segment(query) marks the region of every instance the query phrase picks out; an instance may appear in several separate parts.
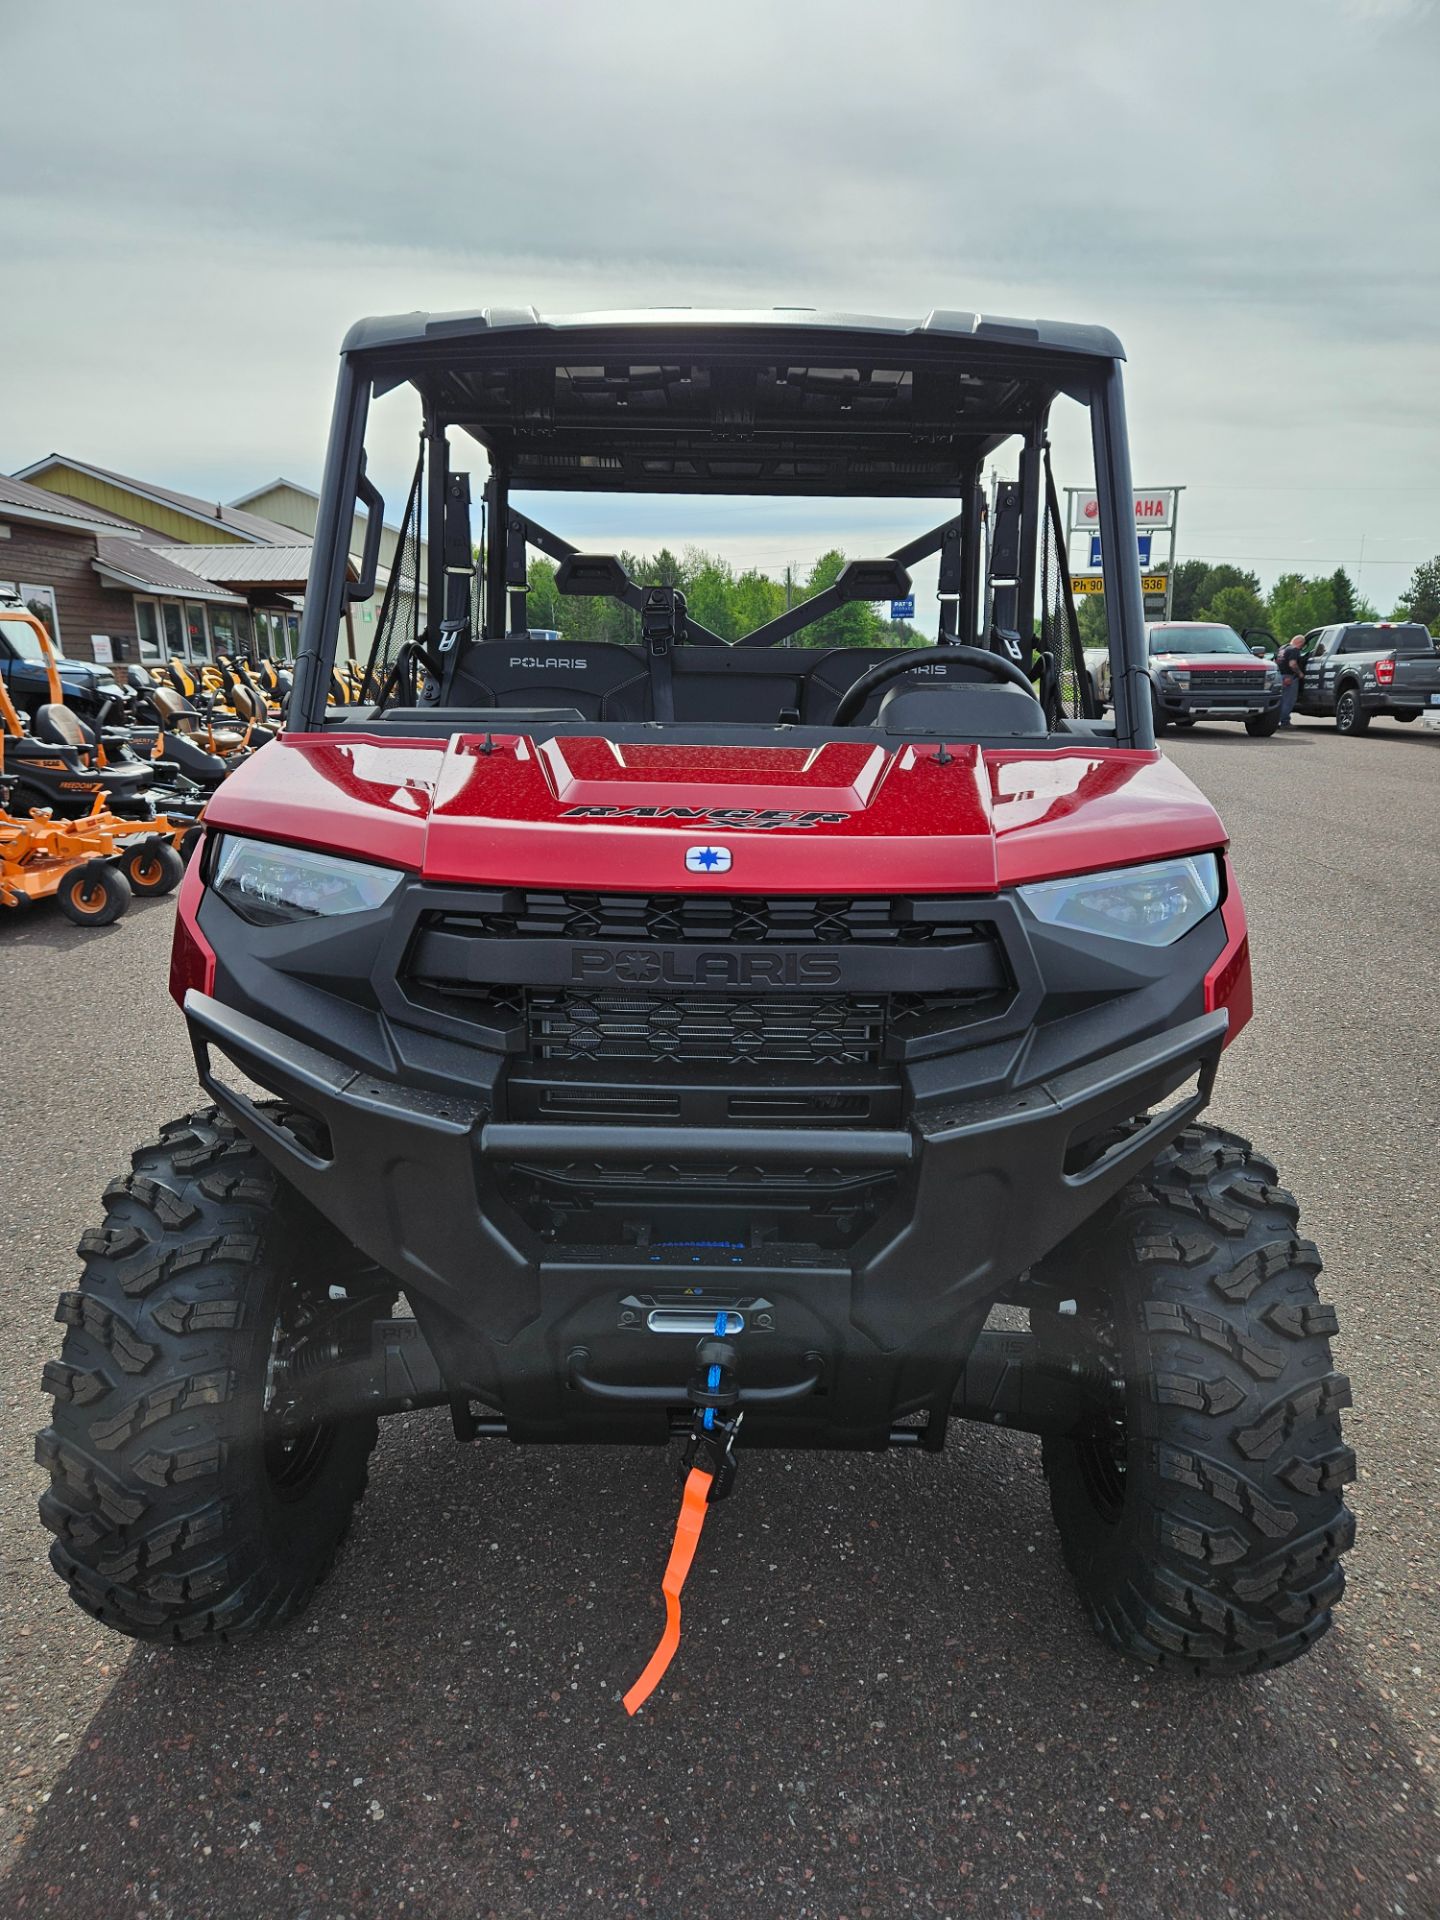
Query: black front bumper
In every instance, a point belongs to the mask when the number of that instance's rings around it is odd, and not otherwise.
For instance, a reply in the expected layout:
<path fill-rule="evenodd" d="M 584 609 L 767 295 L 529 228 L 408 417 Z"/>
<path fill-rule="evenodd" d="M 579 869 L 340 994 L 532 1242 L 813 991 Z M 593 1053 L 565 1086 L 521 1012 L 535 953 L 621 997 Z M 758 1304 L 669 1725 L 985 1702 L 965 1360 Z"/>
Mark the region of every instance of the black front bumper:
<path fill-rule="evenodd" d="M 403 1285 L 454 1393 L 500 1410 L 515 1440 L 663 1440 L 683 1395 L 698 1323 L 715 1311 L 738 1314 L 748 1387 L 747 1442 L 883 1447 L 897 1421 L 927 1412 L 938 1437 L 966 1357 L 994 1299 L 1150 1161 L 1207 1104 L 1227 1026 L 1223 1011 L 1190 1019 L 1092 1062 L 1012 1090 L 930 1106 L 901 1126 L 866 1129 L 496 1122 L 481 1103 L 365 1072 L 193 989 L 185 1002 L 201 1083 L 297 1191 Z M 894 1174 L 897 1199 L 844 1251 L 699 1240 L 597 1246 L 544 1244 L 506 1199 L 506 1169 L 600 1155 L 615 1162 L 856 1166 Z M 311 1117 L 308 1144 L 227 1079 L 223 1061 Z M 1104 1146 L 1108 1132 L 1184 1090 L 1166 1110 Z"/>

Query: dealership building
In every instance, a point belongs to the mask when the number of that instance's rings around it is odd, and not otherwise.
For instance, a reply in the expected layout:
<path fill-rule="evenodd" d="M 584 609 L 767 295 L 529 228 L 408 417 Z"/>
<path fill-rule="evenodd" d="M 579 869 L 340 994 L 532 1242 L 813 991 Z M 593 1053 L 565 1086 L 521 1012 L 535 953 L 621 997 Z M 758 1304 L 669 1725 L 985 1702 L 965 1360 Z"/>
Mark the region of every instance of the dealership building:
<path fill-rule="evenodd" d="M 285 661 L 295 657 L 318 502 L 314 491 L 279 479 L 227 505 L 54 453 L 0 482 L 0 593 L 16 594 L 46 623 L 62 653 L 76 659 L 205 661 L 220 653 L 243 653 Z M 376 599 L 348 608 L 340 650 L 362 660 L 368 655 L 378 610 L 400 547 L 398 530 L 384 527 Z M 357 512 L 351 550 L 356 563 L 364 545 L 365 518 Z M 417 583 L 401 578 L 393 589 L 403 599 L 415 594 Z M 420 620 L 425 618 L 421 557 Z"/>

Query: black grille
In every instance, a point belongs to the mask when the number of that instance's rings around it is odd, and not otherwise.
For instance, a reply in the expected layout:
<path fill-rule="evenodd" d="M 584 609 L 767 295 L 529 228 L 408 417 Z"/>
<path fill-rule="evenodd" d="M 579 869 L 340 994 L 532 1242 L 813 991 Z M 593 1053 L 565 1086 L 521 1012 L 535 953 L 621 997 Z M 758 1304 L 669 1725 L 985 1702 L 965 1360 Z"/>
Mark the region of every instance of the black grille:
<path fill-rule="evenodd" d="M 1191 671 L 1190 690 L 1193 695 L 1217 691 L 1241 690 L 1252 693 L 1263 693 L 1266 689 L 1266 674 L 1245 669 L 1196 669 Z"/>
<path fill-rule="evenodd" d="M 516 891 L 493 896 L 494 903 L 471 913 L 438 915 L 430 925 L 487 938 L 554 939 L 581 941 L 734 944 L 908 945 L 953 944 L 989 940 L 989 931 L 965 919 L 958 901 L 881 897 L 787 897 Z"/>
<path fill-rule="evenodd" d="M 794 1063 L 810 1066 L 873 1066 L 879 1062 L 885 1027 L 884 997 L 778 995 L 749 998 L 708 995 L 667 995 L 626 992 L 586 994 L 532 992 L 529 997 L 529 1051 L 538 1060 L 578 1063 L 627 1060 L 728 1065 Z"/>

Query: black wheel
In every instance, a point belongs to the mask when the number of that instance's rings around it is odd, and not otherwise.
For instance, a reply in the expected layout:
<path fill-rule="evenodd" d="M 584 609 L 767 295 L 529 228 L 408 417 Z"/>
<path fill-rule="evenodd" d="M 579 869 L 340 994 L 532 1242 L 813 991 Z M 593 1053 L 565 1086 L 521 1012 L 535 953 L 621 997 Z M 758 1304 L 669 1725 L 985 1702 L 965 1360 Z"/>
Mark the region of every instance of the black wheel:
<path fill-rule="evenodd" d="M 52 1475 L 40 1516 L 56 1536 L 50 1559 L 78 1604 L 96 1618 L 133 1637 L 179 1641 L 238 1637 L 299 1614 L 329 1569 L 364 1489 L 378 1422 L 364 1416 L 295 1430 L 280 1428 L 265 1409 L 289 1350 L 304 1332 L 341 1323 L 368 1343 L 369 1321 L 390 1307 L 395 1290 L 279 1179 L 264 1158 L 212 1108 L 162 1127 L 160 1141 L 133 1154 L 133 1172 L 105 1190 L 106 1224 L 83 1235 L 81 1284 L 62 1294 L 56 1316 L 66 1328 L 61 1358 L 46 1365 L 43 1385 L 54 1397 L 53 1421 L 37 1440 L 37 1457 Z M 345 1285 L 353 1300 L 336 1305 L 330 1286 Z"/>
<path fill-rule="evenodd" d="M 1188 716 L 1178 716 L 1168 723 L 1177 730 L 1192 730 L 1196 724 L 1195 718 Z"/>
<path fill-rule="evenodd" d="M 1392 712 L 1390 717 L 1400 723 L 1409 724 L 1418 720 L 1420 716 L 1419 711 L 1412 710 L 1400 712 Z"/>
<path fill-rule="evenodd" d="M 95 859 L 76 867 L 63 876 L 55 897 L 62 912 L 76 924 L 95 927 L 111 924 L 123 914 L 131 903 L 132 891 L 129 881 L 119 867 L 103 859 Z"/>
<path fill-rule="evenodd" d="M 1245 721 L 1245 729 L 1250 735 L 1258 737 L 1271 737 L 1279 729 L 1281 715 L 1277 712 L 1248 716 Z"/>
<path fill-rule="evenodd" d="M 1371 716 L 1362 704 L 1359 690 L 1352 685 L 1341 690 L 1337 697 L 1334 717 L 1336 729 L 1341 735 L 1360 735 L 1368 729 Z"/>
<path fill-rule="evenodd" d="M 1163 736 L 1167 730 L 1168 724 L 1166 713 L 1159 699 L 1152 691 L 1153 730 L 1157 739 Z"/>
<path fill-rule="evenodd" d="M 39 790 L 21 781 L 17 781 L 7 810 L 17 817 L 24 817 L 48 808 L 54 811 L 54 803 Z"/>
<path fill-rule="evenodd" d="M 1321 1263 L 1313 1244 L 1297 1236 L 1297 1208 L 1270 1164 L 1239 1137 L 1211 1127 L 1192 1127 L 1151 1169 L 1036 1272 L 1074 1300 L 1074 1315 L 1032 1312 L 1032 1324 L 1047 1354 L 1112 1382 L 1108 1414 L 1083 1438 L 1045 1440 L 1042 1455 L 1064 1556 L 1096 1627 L 1116 1648 L 1149 1663 L 1220 1676 L 1276 1667 L 1299 1655 L 1327 1630 L 1344 1585 L 1341 1558 L 1355 1532 L 1340 1491 L 1354 1476 L 1354 1455 L 1341 1439 L 1339 1411 L 1351 1403 L 1348 1380 L 1332 1370 L 1329 1341 L 1337 1319 L 1315 1290 Z"/>
<path fill-rule="evenodd" d="M 142 895 L 161 895 L 170 892 L 178 885 L 184 874 L 184 861 L 178 851 L 166 839 L 152 838 L 139 841 L 127 848 L 122 860 L 122 867 L 135 893 Z"/>

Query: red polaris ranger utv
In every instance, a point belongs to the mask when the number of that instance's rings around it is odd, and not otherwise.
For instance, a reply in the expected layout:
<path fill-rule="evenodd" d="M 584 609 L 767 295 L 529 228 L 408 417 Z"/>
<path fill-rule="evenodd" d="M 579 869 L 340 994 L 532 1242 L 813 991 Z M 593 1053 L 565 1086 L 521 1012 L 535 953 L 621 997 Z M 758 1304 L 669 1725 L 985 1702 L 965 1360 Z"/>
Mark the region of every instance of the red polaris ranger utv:
<path fill-rule="evenodd" d="M 1324 1633 L 1341 1590 L 1351 1474 L 1316 1255 L 1269 1160 L 1203 1118 L 1223 1053 L 1251 1013 L 1246 925 L 1220 819 L 1155 746 L 1117 340 L 1103 329 L 936 312 L 917 322 L 793 311 L 545 316 L 494 310 L 365 320 L 345 340 L 288 727 L 218 790 L 181 892 L 171 978 L 209 1105 L 166 1126 L 107 1190 L 78 1285 L 63 1295 L 53 1424 L 40 1439 L 54 1565 L 81 1606 L 126 1634 L 179 1641 L 241 1634 L 294 1616 L 328 1569 L 362 1489 L 381 1414 L 448 1405 L 459 1441 L 684 1443 L 686 1497 L 666 1587 L 672 1613 L 700 1522 L 751 1446 L 939 1450 L 964 1419 L 1039 1433 L 1063 1552 L 1096 1627 L 1140 1660 L 1220 1675 L 1279 1665 Z M 616 494 L 915 502 L 917 535 L 737 638 L 707 629 L 676 586 L 570 544 L 530 515 L 540 493 Z M 1051 415 L 1079 413 L 1107 539 L 1113 711 L 1095 717 L 1075 624 L 1049 450 Z M 337 641 L 379 581 L 384 506 L 365 453 L 367 420 L 400 406 L 420 449 L 386 567 L 362 703 L 326 707 Z M 905 599 L 915 565 L 938 558 L 938 644 L 829 645 L 855 603 Z M 531 553 L 557 564 L 560 614 L 526 607 Z M 985 1330 L 997 1305 L 1027 1310 L 1028 1332 Z"/>

